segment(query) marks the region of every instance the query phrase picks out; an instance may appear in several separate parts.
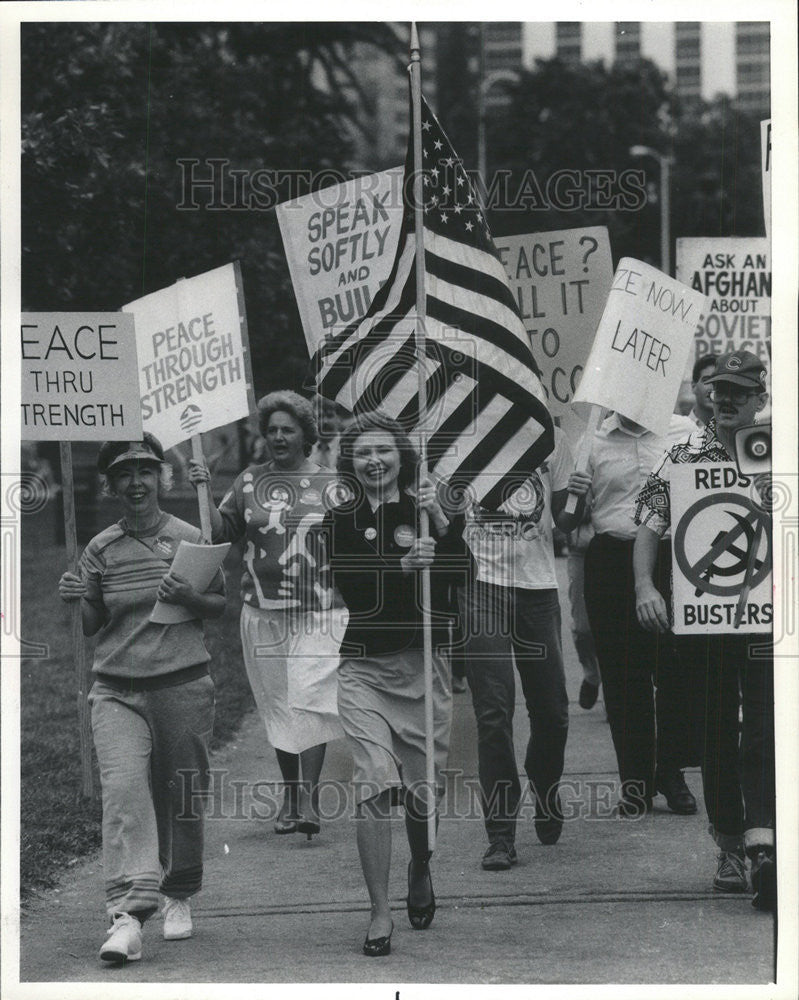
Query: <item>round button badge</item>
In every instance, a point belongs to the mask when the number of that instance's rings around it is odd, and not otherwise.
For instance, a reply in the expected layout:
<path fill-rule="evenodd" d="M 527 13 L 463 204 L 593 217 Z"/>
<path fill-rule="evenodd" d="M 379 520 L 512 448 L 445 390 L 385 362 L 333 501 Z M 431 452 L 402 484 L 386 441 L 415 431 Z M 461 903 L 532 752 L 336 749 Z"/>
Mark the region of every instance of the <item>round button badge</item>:
<path fill-rule="evenodd" d="M 394 532 L 394 539 L 397 545 L 404 547 L 410 548 L 413 544 L 416 538 L 416 534 L 413 528 L 408 525 L 399 525 Z"/>
<path fill-rule="evenodd" d="M 377 530 L 373 527 L 369 527 L 364 531 L 365 538 L 369 541 L 373 541 L 377 536 Z"/>

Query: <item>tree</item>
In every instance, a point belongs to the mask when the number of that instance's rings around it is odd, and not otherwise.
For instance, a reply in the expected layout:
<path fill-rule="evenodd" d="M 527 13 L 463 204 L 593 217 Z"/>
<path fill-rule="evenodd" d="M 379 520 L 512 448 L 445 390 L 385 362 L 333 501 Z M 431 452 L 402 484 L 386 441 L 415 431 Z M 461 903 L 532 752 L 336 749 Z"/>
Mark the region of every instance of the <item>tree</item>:
<path fill-rule="evenodd" d="M 607 225 L 615 259 L 628 255 L 660 265 L 659 166 L 652 158 L 632 158 L 631 146 L 646 145 L 674 158 L 671 189 L 671 240 L 681 236 L 762 235 L 758 124 L 725 99 L 682 109 L 669 92 L 665 75 L 651 62 L 643 59 L 633 68 L 591 63 L 568 64 L 557 58 L 537 61 L 534 71 L 522 74 L 507 111 L 488 121 L 489 177 L 494 177 L 494 203 L 488 214 L 495 233 L 520 233 L 594 225 Z M 638 197 L 618 197 L 605 205 L 607 191 L 619 195 L 623 188 L 637 188 Z M 629 171 L 641 172 L 639 182 L 632 177 Z M 497 172 L 509 171 L 502 183 Z"/>
<path fill-rule="evenodd" d="M 22 30 L 22 306 L 29 310 L 113 310 L 139 296 L 235 259 L 241 260 L 257 392 L 301 382 L 308 359 L 272 205 L 331 182 L 346 171 L 351 158 L 348 137 L 357 120 L 358 81 L 348 69 L 347 54 L 353 44 L 367 42 L 395 52 L 398 42 L 386 25 L 337 23 L 323 24 L 26 24 Z M 190 170 L 182 161 L 196 161 L 194 179 L 213 179 L 213 189 L 186 193 Z M 268 190 L 257 199 L 247 180 L 260 170 Z M 212 169 L 211 159 L 226 165 Z"/>

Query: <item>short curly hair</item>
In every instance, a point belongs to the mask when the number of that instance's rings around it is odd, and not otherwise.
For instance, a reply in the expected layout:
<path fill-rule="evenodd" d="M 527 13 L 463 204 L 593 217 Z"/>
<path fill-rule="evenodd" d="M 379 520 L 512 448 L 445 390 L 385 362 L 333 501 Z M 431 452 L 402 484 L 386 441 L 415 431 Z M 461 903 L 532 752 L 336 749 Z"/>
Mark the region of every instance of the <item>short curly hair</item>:
<path fill-rule="evenodd" d="M 318 439 L 318 429 L 312 404 L 306 399 L 297 393 L 290 390 L 279 390 L 267 394 L 258 401 L 259 428 L 261 435 L 265 437 L 270 417 L 276 412 L 283 412 L 289 414 L 300 426 L 303 436 L 304 454 L 308 456 Z"/>
<path fill-rule="evenodd" d="M 400 456 L 400 468 L 398 478 L 398 485 L 401 491 L 414 484 L 417 470 L 418 455 L 407 433 L 399 423 L 381 411 L 371 411 L 355 418 L 342 434 L 339 443 L 339 452 L 337 462 L 337 471 L 346 482 L 354 483 L 356 479 L 354 471 L 353 454 L 356 441 L 362 434 L 372 431 L 386 431 L 392 434 Z"/>

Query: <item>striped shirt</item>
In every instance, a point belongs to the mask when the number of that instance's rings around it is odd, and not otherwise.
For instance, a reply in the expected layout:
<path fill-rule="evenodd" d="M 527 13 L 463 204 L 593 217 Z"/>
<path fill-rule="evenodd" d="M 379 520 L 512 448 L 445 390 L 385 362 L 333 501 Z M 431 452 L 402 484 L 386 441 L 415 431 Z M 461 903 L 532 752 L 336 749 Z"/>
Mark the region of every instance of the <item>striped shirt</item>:
<path fill-rule="evenodd" d="M 80 560 L 80 569 L 87 586 L 86 600 L 105 615 L 107 621 L 99 633 L 93 665 L 94 672 L 125 678 L 147 678 L 164 675 L 211 660 L 203 639 L 203 623 L 199 619 L 168 625 L 151 623 L 149 617 L 157 599 L 158 585 L 170 568 L 180 540 L 199 543 L 202 535 L 198 529 L 168 514 L 164 514 L 153 535 L 138 536 L 126 531 L 123 521 L 110 526 L 89 542 Z M 221 569 L 208 588 L 213 593 L 225 594 L 224 576 Z"/>

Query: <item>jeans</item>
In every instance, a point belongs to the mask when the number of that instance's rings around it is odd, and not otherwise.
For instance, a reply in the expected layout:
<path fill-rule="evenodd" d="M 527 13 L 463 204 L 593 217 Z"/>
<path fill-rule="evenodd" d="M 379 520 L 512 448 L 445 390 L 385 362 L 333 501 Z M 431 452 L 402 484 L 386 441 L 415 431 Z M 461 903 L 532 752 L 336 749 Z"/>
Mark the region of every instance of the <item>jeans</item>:
<path fill-rule="evenodd" d="M 632 560 L 633 541 L 600 534 L 591 539 L 585 558 L 585 597 L 588 614 L 598 654 L 606 709 L 622 784 L 622 794 L 631 793 L 650 800 L 654 795 L 656 766 L 661 773 L 678 770 L 698 762 L 694 736 L 698 697 L 689 673 L 675 657 L 673 635 L 651 633 L 641 628 L 637 621 Z M 660 548 L 656 584 L 670 604 L 670 570 L 668 541 Z"/>
<path fill-rule="evenodd" d="M 531 730 L 524 765 L 540 811 L 555 799 L 562 773 L 568 728 L 568 705 L 561 642 L 561 616 L 557 589 L 533 590 L 503 587 L 477 582 L 460 595 L 465 632 L 466 671 L 476 718 L 478 734 L 478 767 L 484 820 L 489 841 L 513 844 L 521 790 L 514 750 L 512 729 L 515 701 L 514 659 L 522 685 Z"/>
<path fill-rule="evenodd" d="M 743 841 L 748 848 L 774 845 L 775 811 L 775 771 L 773 658 L 753 658 L 749 652 L 750 645 L 762 647 L 769 637 L 760 635 L 710 634 L 677 637 L 677 652 L 693 673 L 702 692 L 704 711 L 704 745 L 702 759 L 703 792 L 712 836 L 722 850 L 740 851 Z M 739 739 L 739 705 L 742 709 L 743 720 Z"/>
<path fill-rule="evenodd" d="M 212 731 L 214 714 L 214 685 L 210 676 L 152 691 L 131 692 L 96 680 L 89 695 L 93 736 L 99 764 L 103 805 L 102 828 L 103 861 L 107 913 L 132 913 L 142 921 L 158 910 L 159 892 L 174 898 L 187 898 L 201 889 L 202 875 L 204 800 L 209 788 L 209 766 L 207 746 Z"/>

